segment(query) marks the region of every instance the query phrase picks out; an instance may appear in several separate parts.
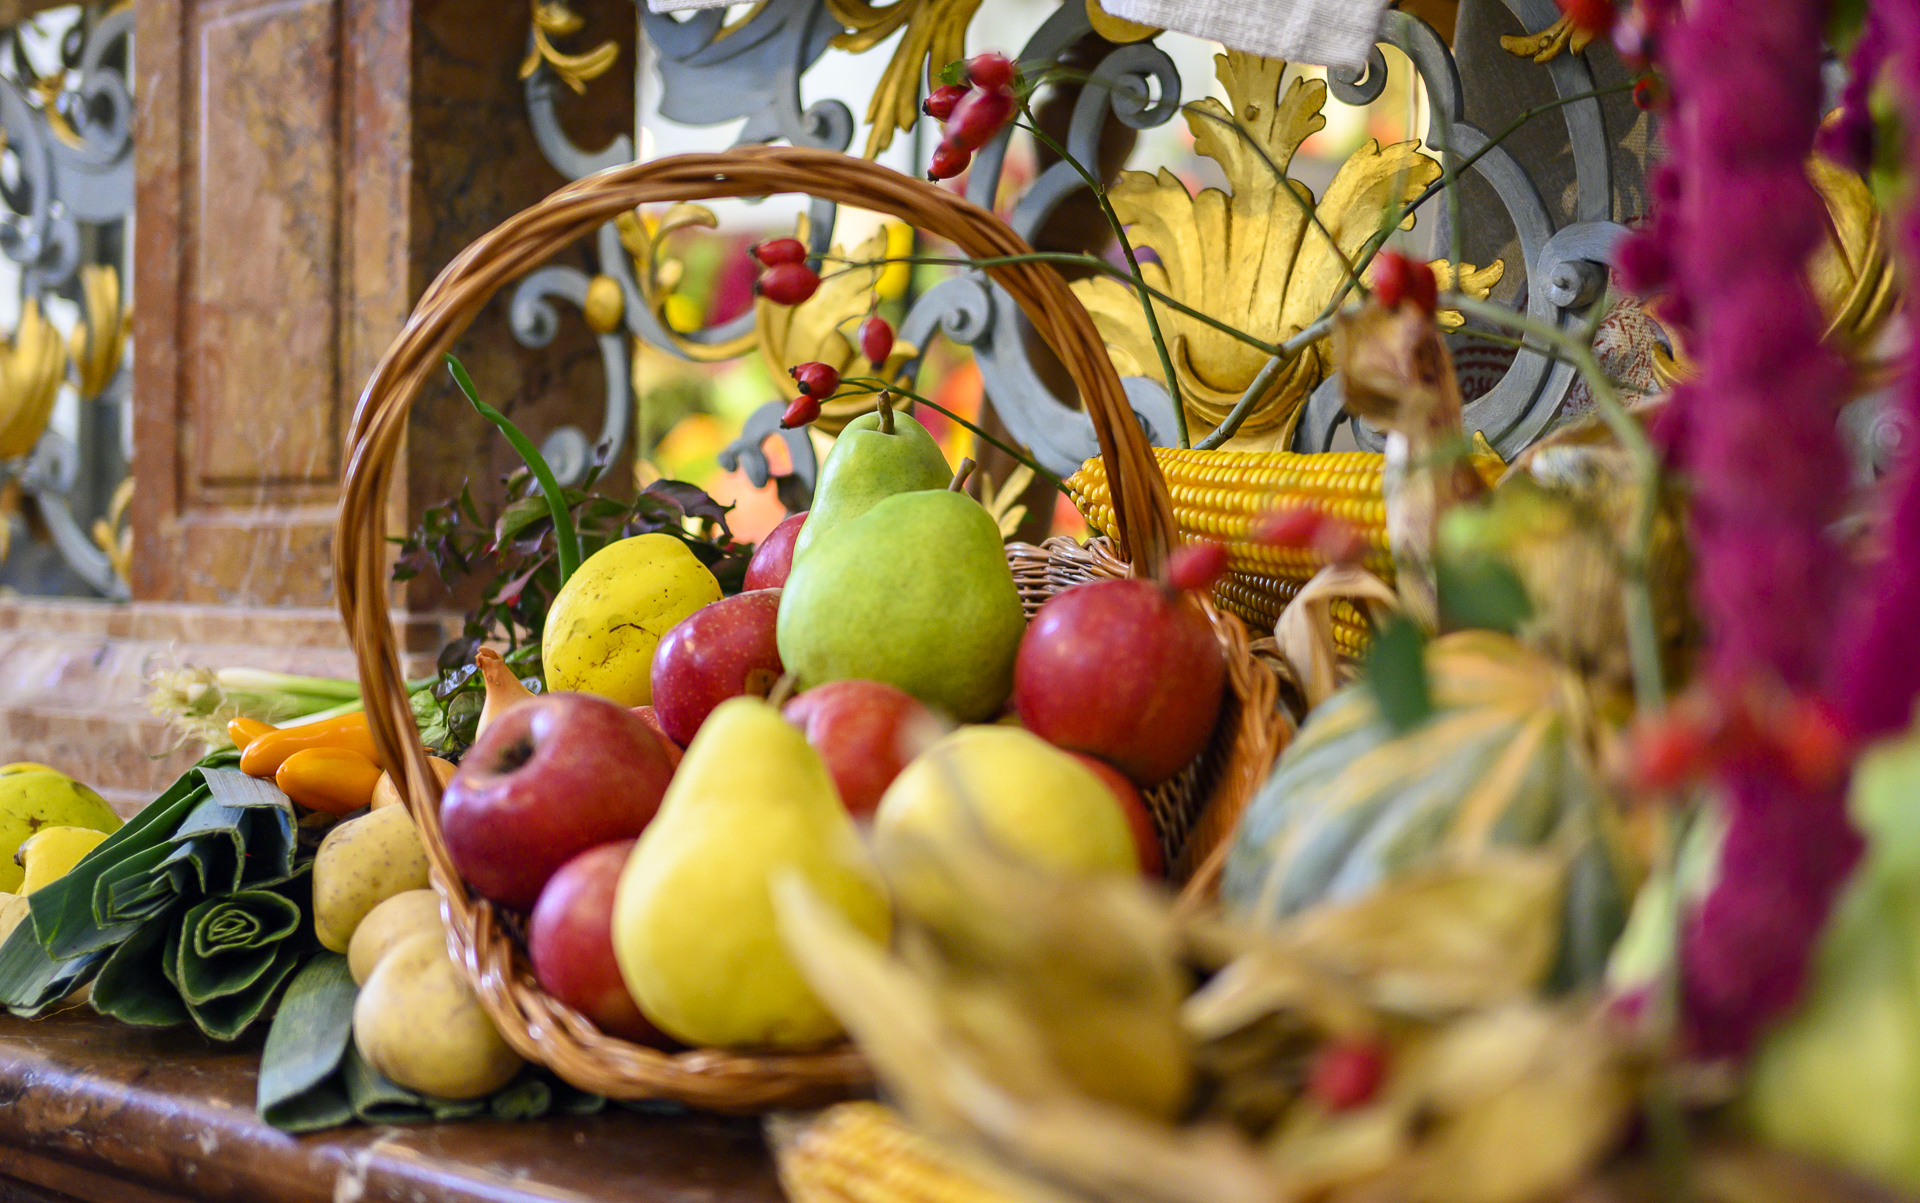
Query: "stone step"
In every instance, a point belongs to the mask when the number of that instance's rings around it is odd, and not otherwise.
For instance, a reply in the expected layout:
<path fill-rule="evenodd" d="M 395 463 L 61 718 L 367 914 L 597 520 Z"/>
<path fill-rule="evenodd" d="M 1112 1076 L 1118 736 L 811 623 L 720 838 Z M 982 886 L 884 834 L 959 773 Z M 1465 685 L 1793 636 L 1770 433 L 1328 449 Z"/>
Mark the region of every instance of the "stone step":
<path fill-rule="evenodd" d="M 178 733 L 148 707 L 155 672 L 195 668 L 250 667 L 302 675 L 354 679 L 358 670 L 337 614 L 327 610 L 232 610 L 218 607 L 0 598 L 0 762 L 29 761 L 48 764 L 100 790 L 122 813 L 132 813 L 163 790 L 203 752 L 199 744 L 183 745 Z M 397 615 L 395 620 L 409 676 L 427 676 L 449 628 L 449 619 L 432 615 Z"/>

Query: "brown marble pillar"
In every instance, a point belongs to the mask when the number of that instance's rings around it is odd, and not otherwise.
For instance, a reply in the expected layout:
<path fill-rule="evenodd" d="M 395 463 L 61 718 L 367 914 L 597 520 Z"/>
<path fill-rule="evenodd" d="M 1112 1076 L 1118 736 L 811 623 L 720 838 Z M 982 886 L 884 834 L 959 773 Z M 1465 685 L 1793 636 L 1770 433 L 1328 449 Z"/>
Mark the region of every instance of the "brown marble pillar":
<path fill-rule="evenodd" d="M 331 545 L 345 429 L 367 376 L 433 275 L 473 238 L 566 182 L 538 152 L 517 71 L 528 49 L 530 5 L 466 0 L 135 0 L 137 210 L 133 260 L 134 604 L 0 601 L 0 760 L 40 760 L 87 779 L 129 807 L 163 786 L 183 764 L 159 722 L 144 713 L 141 677 L 156 659 L 348 675 L 354 664 L 332 602 Z M 458 348 L 482 392 L 539 440 L 561 422 L 597 432 L 605 406 L 598 354 L 577 313 L 548 347 L 524 349 L 511 338 L 504 295 L 485 312 Z M 393 534 L 470 478 L 481 497 L 512 464 L 511 451 L 445 386 L 421 399 L 388 515 Z M 633 0 L 576 0 L 584 41 L 618 40 L 619 60 L 564 116 L 578 143 L 595 147 L 632 124 Z M 396 619 L 421 666 L 438 650 L 447 598 L 425 579 L 395 593 Z"/>

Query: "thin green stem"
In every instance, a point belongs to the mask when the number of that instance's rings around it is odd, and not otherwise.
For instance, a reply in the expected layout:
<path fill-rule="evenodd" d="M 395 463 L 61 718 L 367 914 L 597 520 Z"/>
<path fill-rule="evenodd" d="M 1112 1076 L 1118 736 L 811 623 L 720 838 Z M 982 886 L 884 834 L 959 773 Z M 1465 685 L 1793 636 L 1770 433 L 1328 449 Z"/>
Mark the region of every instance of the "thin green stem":
<path fill-rule="evenodd" d="M 1080 176 L 1098 203 L 1122 250 L 1139 297 L 1172 401 L 1180 448 L 1190 447 L 1190 441 L 1183 396 L 1151 296 L 1133 247 L 1123 224 L 1112 206 L 1104 185 L 1090 170 L 1040 127 L 1023 98 L 1020 110 L 1027 120 L 1022 126 L 1063 161 L 1069 163 Z"/>
<path fill-rule="evenodd" d="M 532 472 L 545 497 L 554 527 L 560 586 L 564 586 L 581 564 L 581 545 L 563 492 L 546 461 L 532 441 L 503 414 L 479 398 L 470 377 L 458 359 L 448 352 L 445 360 L 459 388 L 478 413 L 501 431 Z"/>
<path fill-rule="evenodd" d="M 1026 454 L 997 438 L 978 425 L 947 408 L 907 388 L 872 377 L 853 377 L 842 381 L 843 386 L 849 384 L 861 386 L 859 390 L 850 393 L 842 390 L 837 396 L 857 396 L 888 392 L 897 393 L 946 416 L 1033 471 L 1038 476 L 1064 495 L 1070 495 L 1061 479 L 1041 466 Z"/>
<path fill-rule="evenodd" d="M 1235 434 L 1278 377 L 1281 371 L 1306 348 L 1331 332 L 1333 320 L 1329 317 L 1305 328 L 1284 343 L 1261 369 L 1240 399 L 1215 429 L 1195 444 L 1197 449 L 1215 449 Z"/>
<path fill-rule="evenodd" d="M 1637 494 L 1626 543 L 1621 549 L 1624 611 L 1637 708 L 1644 714 L 1654 714 L 1666 704 L 1658 632 L 1648 576 L 1650 551 L 1660 488 L 1660 461 L 1640 424 L 1629 414 L 1591 349 L 1579 336 L 1489 302 L 1452 292 L 1443 297 L 1442 304 L 1496 326 L 1502 326 L 1557 349 L 1582 374 L 1601 417 L 1626 454 L 1636 478 Z"/>
<path fill-rule="evenodd" d="M 971 259 L 965 257 L 922 255 L 889 257 L 873 260 L 853 260 L 841 257 L 825 256 L 824 261 L 844 264 L 842 271 L 823 274 L 823 280 L 880 265 L 898 263 L 922 265 L 987 268 L 1021 263 L 1042 262 L 1086 267 L 1123 282 L 1132 282 L 1129 274 L 1123 269 L 1095 255 L 1072 252 L 1034 252 L 1029 254 Z M 1148 284 L 1145 291 L 1168 307 L 1269 355 L 1280 353 L 1280 345 L 1268 342 L 1238 329 L 1191 306 Z"/>

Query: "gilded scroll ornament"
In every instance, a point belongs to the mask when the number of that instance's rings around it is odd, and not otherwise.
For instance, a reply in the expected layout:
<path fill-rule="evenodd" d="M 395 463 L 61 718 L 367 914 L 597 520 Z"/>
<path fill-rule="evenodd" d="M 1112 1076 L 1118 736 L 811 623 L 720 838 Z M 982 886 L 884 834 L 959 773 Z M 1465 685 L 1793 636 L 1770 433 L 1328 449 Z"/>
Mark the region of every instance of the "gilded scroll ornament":
<path fill-rule="evenodd" d="M 1319 201 L 1299 180 L 1281 180 L 1301 143 L 1325 125 L 1326 82 L 1298 77 L 1281 92 L 1286 63 L 1235 52 L 1216 56 L 1217 73 L 1232 105 L 1231 111 L 1210 98 L 1189 107 L 1187 118 L 1198 151 L 1221 165 L 1232 193 L 1210 188 L 1193 196 L 1172 172 L 1125 172 L 1109 195 L 1136 244 L 1152 248 L 1159 262 L 1143 265 L 1148 282 L 1188 305 L 1270 343 L 1280 343 L 1314 321 L 1346 278 L 1348 267 L 1378 228 L 1382 213 L 1409 202 L 1442 174 L 1440 166 L 1412 141 L 1383 147 L 1371 139 L 1348 157 Z M 1198 432 L 1219 425 L 1269 359 L 1262 350 L 1162 305 L 1159 313 L 1192 426 Z M 1159 369 L 1145 317 L 1132 289 L 1110 278 L 1076 283 L 1122 376 L 1157 377 Z M 1330 351 L 1324 339 L 1300 354 L 1283 372 L 1228 446 L 1245 449 L 1282 447 L 1301 405 L 1330 369 Z M 1504 272 L 1497 260 L 1483 269 L 1465 264 L 1459 288 L 1483 298 Z M 1442 288 L 1453 284 L 1447 264 L 1435 263 Z"/>
<path fill-rule="evenodd" d="M 0 340 L 0 461 L 21 458 L 31 452 L 45 429 L 66 374 L 67 352 L 58 331 L 42 317 L 38 299 L 29 297 L 23 306 L 19 326 L 12 340 Z"/>
<path fill-rule="evenodd" d="M 866 52 L 904 28 L 905 32 L 871 98 L 866 118 L 871 128 L 864 156 L 874 158 L 890 146 L 896 133 L 910 130 L 921 115 L 918 107 L 922 78 L 965 56 L 965 33 L 982 0 L 897 0 L 890 4 L 873 4 L 863 0 L 825 0 L 828 13 L 848 31 L 832 40 L 835 47 L 855 53 Z"/>
<path fill-rule="evenodd" d="M 1503 36 L 1500 40 L 1503 49 L 1518 57 L 1530 58 L 1538 64 L 1550 62 L 1569 50 L 1576 55 L 1582 53 L 1594 38 L 1594 30 L 1577 27 L 1570 17 L 1564 15 L 1535 35 Z"/>
<path fill-rule="evenodd" d="M 800 363 L 821 362 L 836 370 L 842 378 L 876 376 L 893 381 L 919 349 L 899 339 L 879 371 L 859 351 L 849 336 L 870 312 L 886 266 L 876 262 L 887 255 L 888 231 L 884 228 L 856 248 L 850 258 L 862 266 L 842 267 L 839 261 L 850 257 L 837 245 L 830 250 L 819 289 L 806 302 L 791 306 L 777 305 L 763 299 L 756 301 L 756 329 L 762 360 L 787 401 L 800 395 L 787 370 Z M 853 396 L 825 403 L 813 427 L 825 433 L 837 433 L 849 420 L 875 407 L 871 396 Z"/>
<path fill-rule="evenodd" d="M 69 337 L 70 355 L 76 371 L 78 391 L 82 400 L 90 400 L 102 394 L 118 372 L 124 352 L 130 315 L 123 302 L 117 271 L 111 265 L 87 265 L 80 268 L 85 320 L 74 325 Z"/>
<path fill-rule="evenodd" d="M 122 580 L 130 580 L 133 536 L 128 514 L 135 486 L 135 480 L 130 475 L 118 485 L 113 495 L 106 517 L 95 520 L 91 534 L 95 544 L 107 558 L 116 576 Z"/>
<path fill-rule="evenodd" d="M 532 34 L 534 45 L 519 69 L 519 77 L 524 80 L 532 76 L 544 62 L 575 94 L 584 94 L 588 82 L 597 78 L 610 69 L 618 57 L 618 44 L 610 40 L 591 50 L 577 54 L 567 54 L 557 49 L 550 38 L 567 36 L 580 31 L 585 21 L 559 0 L 534 0 Z"/>

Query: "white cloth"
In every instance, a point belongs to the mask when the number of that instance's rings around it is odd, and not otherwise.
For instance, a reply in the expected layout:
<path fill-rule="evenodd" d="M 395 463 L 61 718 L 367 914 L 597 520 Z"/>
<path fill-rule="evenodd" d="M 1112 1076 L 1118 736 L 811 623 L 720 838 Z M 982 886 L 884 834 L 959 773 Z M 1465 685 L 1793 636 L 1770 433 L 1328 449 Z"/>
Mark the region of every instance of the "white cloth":
<path fill-rule="evenodd" d="M 658 13 L 725 7 L 738 0 L 648 0 L 648 7 L 651 12 Z"/>
<path fill-rule="evenodd" d="M 1217 41 L 1230 48 L 1295 63 L 1361 69 L 1375 44 L 1386 0 L 1102 0 L 1102 7 L 1113 16 Z M 684 6 L 690 0 L 667 0 Z"/>

